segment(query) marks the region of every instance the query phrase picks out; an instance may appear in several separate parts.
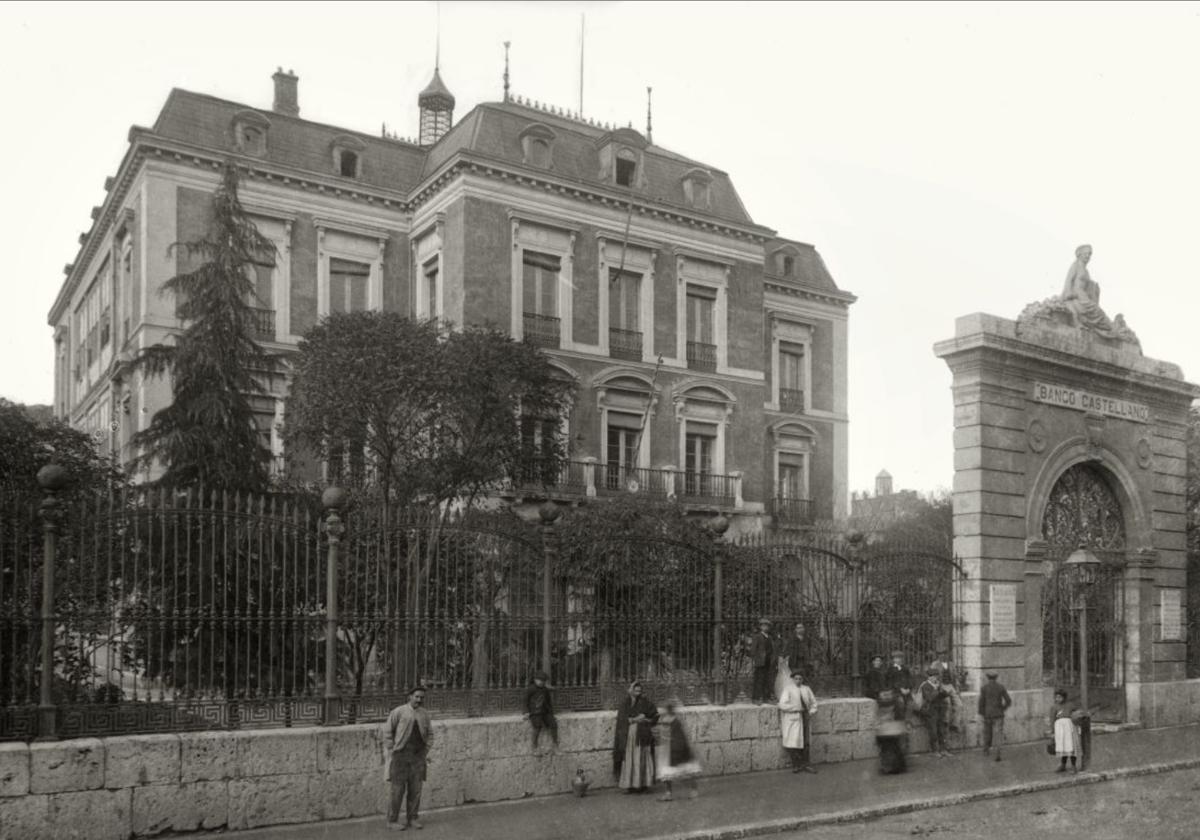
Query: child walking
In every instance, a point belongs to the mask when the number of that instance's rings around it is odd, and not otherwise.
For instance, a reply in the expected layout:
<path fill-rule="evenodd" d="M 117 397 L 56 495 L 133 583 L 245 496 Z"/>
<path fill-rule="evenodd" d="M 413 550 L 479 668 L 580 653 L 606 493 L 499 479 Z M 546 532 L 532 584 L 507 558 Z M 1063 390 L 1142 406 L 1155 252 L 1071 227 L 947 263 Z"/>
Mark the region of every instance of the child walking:
<path fill-rule="evenodd" d="M 680 707 L 678 701 L 670 700 L 666 705 L 666 715 L 661 717 L 659 722 L 667 728 L 667 736 L 660 748 L 663 752 L 659 775 L 666 785 L 665 793 L 659 797 L 659 801 L 672 801 L 672 782 L 676 780 L 683 782 L 688 789 L 689 798 L 698 797 L 698 778 L 701 772 L 701 768 L 694 754 L 679 716 Z"/>

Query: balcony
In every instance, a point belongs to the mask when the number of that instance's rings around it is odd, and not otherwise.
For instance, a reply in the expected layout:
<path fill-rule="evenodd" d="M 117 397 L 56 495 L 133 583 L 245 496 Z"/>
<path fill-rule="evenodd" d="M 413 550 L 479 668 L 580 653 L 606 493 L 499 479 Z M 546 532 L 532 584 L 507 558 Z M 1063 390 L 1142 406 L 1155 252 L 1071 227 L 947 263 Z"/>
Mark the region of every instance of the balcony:
<path fill-rule="evenodd" d="M 767 513 L 773 517 L 776 527 L 785 528 L 794 528 L 805 527 L 813 524 L 813 516 L 812 503 L 810 499 L 793 498 L 774 498 L 767 501 Z"/>
<path fill-rule="evenodd" d="M 522 495 L 587 496 L 588 472 L 592 466 L 589 462 L 534 457 L 526 460 L 517 467 L 510 479 L 512 491 L 519 491 Z"/>
<path fill-rule="evenodd" d="M 610 357 L 619 359 L 635 361 L 641 361 L 643 352 L 643 334 L 639 331 L 634 331 L 616 328 L 609 328 L 609 339 Z"/>
<path fill-rule="evenodd" d="M 683 503 L 706 505 L 720 508 L 737 506 L 738 489 L 736 485 L 740 480 L 740 476 L 695 472 L 676 472 L 676 495 Z"/>
<path fill-rule="evenodd" d="M 689 369 L 710 372 L 716 372 L 716 344 L 688 341 L 686 346 L 687 364 Z"/>
<path fill-rule="evenodd" d="M 804 399 L 805 393 L 802 389 L 782 388 L 779 389 L 779 403 L 780 411 L 792 413 L 802 413 L 805 409 Z"/>
<path fill-rule="evenodd" d="M 668 470 L 623 466 L 616 464 L 597 465 L 597 474 L 596 491 L 598 495 L 613 495 L 627 493 L 638 493 L 665 499 L 674 494 L 675 474 L 674 470 Z"/>
<path fill-rule="evenodd" d="M 556 349 L 560 347 L 561 323 L 560 318 L 535 313 L 523 312 L 523 327 L 524 337 L 532 343 L 539 347 Z"/>
<path fill-rule="evenodd" d="M 250 307 L 252 318 L 252 337 L 258 340 L 274 341 L 276 337 L 275 322 L 275 310 L 255 307 Z"/>
<path fill-rule="evenodd" d="M 734 510 L 742 507 L 741 485 L 742 477 L 740 471 L 725 475 L 706 473 L 691 473 L 670 468 L 658 469 L 598 463 L 595 459 L 569 460 L 542 459 L 534 457 L 518 466 L 500 489 L 500 495 L 511 498 L 575 498 L 610 497 L 633 494 L 662 499 L 676 498 L 685 505 L 706 508 Z"/>

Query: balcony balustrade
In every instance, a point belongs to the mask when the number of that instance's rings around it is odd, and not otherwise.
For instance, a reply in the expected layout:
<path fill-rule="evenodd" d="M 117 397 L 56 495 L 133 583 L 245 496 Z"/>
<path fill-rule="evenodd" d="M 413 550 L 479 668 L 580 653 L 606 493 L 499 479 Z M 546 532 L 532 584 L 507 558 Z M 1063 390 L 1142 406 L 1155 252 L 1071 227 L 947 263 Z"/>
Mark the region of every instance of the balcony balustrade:
<path fill-rule="evenodd" d="M 687 362 L 690 369 L 711 372 L 716 372 L 716 344 L 688 341 L 686 347 Z"/>
<path fill-rule="evenodd" d="M 525 338 L 539 347 L 556 349 L 560 347 L 561 325 L 561 319 L 557 317 L 527 312 L 523 312 L 523 329 Z"/>
<path fill-rule="evenodd" d="M 772 516 L 777 527 L 802 527 L 813 524 L 812 500 L 808 499 L 796 498 L 777 498 L 769 499 L 767 504 L 768 514 Z"/>
<path fill-rule="evenodd" d="M 253 338 L 260 340 L 275 340 L 276 335 L 275 324 L 275 310 L 251 307 Z"/>
<path fill-rule="evenodd" d="M 575 460 L 542 459 L 534 457 L 518 466 L 505 484 L 503 495 L 570 497 L 609 497 L 627 494 L 637 494 L 660 499 L 675 498 L 685 504 L 730 509 L 741 508 L 741 473 L 737 472 L 728 475 L 690 472 L 670 468 L 658 469 L 599 463 L 593 459 Z"/>
<path fill-rule="evenodd" d="M 782 388 L 779 389 L 779 402 L 780 410 L 785 412 L 798 413 L 803 412 L 805 408 L 805 393 L 802 389 Z"/>
<path fill-rule="evenodd" d="M 610 327 L 609 334 L 610 357 L 624 360 L 641 361 L 643 352 L 643 334 L 639 331 L 634 331 Z"/>

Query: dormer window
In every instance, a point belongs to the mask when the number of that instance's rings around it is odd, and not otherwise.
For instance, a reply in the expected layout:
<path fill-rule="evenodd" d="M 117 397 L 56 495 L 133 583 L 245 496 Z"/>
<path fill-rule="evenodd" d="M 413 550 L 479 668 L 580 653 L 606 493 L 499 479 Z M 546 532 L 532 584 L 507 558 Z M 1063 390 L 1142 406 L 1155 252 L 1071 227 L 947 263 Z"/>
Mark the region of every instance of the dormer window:
<path fill-rule="evenodd" d="M 618 156 L 616 162 L 616 182 L 618 186 L 631 187 L 635 184 L 637 165 L 636 160 L 630 159 L 629 153 L 622 151 Z"/>
<path fill-rule="evenodd" d="M 239 111 L 234 117 L 232 123 L 232 130 L 234 145 L 237 151 L 245 155 L 258 156 L 265 155 L 267 148 L 267 135 L 270 125 L 269 120 L 257 111 Z"/>
<path fill-rule="evenodd" d="M 519 135 L 522 146 L 524 163 L 538 168 L 549 169 L 553 167 L 552 149 L 556 134 L 548 127 L 539 123 L 535 123 L 526 127 Z"/>
<path fill-rule="evenodd" d="M 600 180 L 628 189 L 638 189 L 646 186 L 644 166 L 644 150 L 648 144 L 645 138 L 632 128 L 621 128 L 607 133 L 595 141 L 599 152 L 600 172 Z"/>
<path fill-rule="evenodd" d="M 699 168 L 693 168 L 686 173 L 683 178 L 683 187 L 685 200 L 690 206 L 707 211 L 710 207 L 711 186 L 712 176 L 706 171 Z"/>
<path fill-rule="evenodd" d="M 782 261 L 782 275 L 786 278 L 790 278 L 794 276 L 795 272 L 795 258 L 790 255 L 784 255 Z"/>
<path fill-rule="evenodd" d="M 351 135 L 341 135 L 333 139 L 331 145 L 333 169 L 335 174 L 347 178 L 361 178 L 363 157 L 366 147 L 360 139 Z"/>
<path fill-rule="evenodd" d="M 767 270 L 775 275 L 785 279 L 796 279 L 798 275 L 798 259 L 800 252 L 794 245 L 785 244 L 773 251 L 769 256 L 766 266 Z"/>

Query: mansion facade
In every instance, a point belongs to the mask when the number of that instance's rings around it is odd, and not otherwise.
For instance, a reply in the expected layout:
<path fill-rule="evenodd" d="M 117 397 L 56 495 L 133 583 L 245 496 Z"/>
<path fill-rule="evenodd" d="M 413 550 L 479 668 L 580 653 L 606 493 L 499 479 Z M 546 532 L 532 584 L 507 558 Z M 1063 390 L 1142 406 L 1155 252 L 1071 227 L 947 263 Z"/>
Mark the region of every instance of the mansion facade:
<path fill-rule="evenodd" d="M 130 129 L 128 150 L 107 189 L 48 317 L 54 331 L 56 416 L 94 435 L 103 450 L 129 461 L 129 438 L 171 399 L 170 382 L 131 373 L 129 363 L 138 351 L 180 331 L 174 300 L 160 291 L 166 279 L 195 267 L 173 243 L 202 237 L 223 162 L 232 157 L 243 169 L 239 198 L 278 251 L 274 264 L 255 267 L 256 336 L 268 351 L 286 355 L 311 326 L 330 313 L 376 308 L 463 325 L 492 324 L 542 347 L 559 370 L 577 384 L 576 405 L 555 431 L 527 421 L 525 434 L 565 434 L 570 461 L 552 476 L 515 476 L 503 493 L 524 499 L 537 491 L 568 499 L 639 492 L 672 496 L 695 509 L 726 512 L 738 531 L 803 526 L 847 514 L 847 320 L 853 295 L 838 288 L 813 246 L 783 238 L 751 219 L 726 173 L 662 148 L 633 128 L 614 128 L 513 97 L 479 105 L 455 122 L 454 99 L 437 74 L 419 97 L 420 135 L 415 142 L 335 127 L 300 118 L 296 75 L 276 72 L 274 106 L 268 110 L 174 89 L 152 127 Z M 286 376 L 257 405 L 261 431 L 281 466 Z"/>

